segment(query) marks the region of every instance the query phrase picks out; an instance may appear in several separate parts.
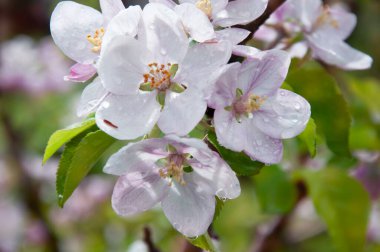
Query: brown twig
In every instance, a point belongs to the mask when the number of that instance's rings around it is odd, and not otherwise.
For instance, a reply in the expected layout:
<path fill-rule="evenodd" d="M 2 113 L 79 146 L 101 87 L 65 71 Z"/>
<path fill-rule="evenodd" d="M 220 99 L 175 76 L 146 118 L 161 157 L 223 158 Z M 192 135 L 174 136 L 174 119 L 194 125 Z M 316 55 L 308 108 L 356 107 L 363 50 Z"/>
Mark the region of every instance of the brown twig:
<path fill-rule="evenodd" d="M 151 229 L 150 231 L 149 227 L 144 227 L 143 232 L 144 232 L 143 239 L 148 248 L 148 251 L 151 252 L 160 252 L 160 250 L 156 248 L 152 240 L 151 233 Z"/>

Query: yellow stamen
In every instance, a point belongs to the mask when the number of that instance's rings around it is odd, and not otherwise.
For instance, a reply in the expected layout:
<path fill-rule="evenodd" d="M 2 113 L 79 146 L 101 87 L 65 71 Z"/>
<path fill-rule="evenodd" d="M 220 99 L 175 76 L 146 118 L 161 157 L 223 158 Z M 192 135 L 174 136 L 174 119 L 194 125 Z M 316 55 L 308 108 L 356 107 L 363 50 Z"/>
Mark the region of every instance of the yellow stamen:
<path fill-rule="evenodd" d="M 105 32 L 104 28 L 100 28 L 95 31 L 94 36 L 90 35 L 91 34 L 87 35 L 87 40 L 93 45 L 92 52 L 97 53 L 99 53 L 101 49 L 102 41 L 103 35 L 104 37 Z"/>
<path fill-rule="evenodd" d="M 204 12 L 208 17 L 210 20 L 212 17 L 212 10 L 211 1 L 209 0 L 200 0 L 196 3 L 196 7 Z"/>

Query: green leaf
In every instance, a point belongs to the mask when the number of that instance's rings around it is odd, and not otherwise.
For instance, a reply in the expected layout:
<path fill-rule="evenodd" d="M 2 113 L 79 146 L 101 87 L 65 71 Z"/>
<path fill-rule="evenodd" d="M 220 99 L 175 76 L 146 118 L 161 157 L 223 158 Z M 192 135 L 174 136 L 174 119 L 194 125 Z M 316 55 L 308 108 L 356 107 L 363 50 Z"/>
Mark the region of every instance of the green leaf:
<path fill-rule="evenodd" d="M 100 130 L 89 133 L 82 137 L 82 134 L 68 143 L 65 149 L 60 162 L 57 175 L 57 184 L 58 204 L 62 207 L 66 201 L 71 195 L 84 177 L 85 177 L 101 156 L 116 140 Z"/>
<path fill-rule="evenodd" d="M 54 132 L 51 136 L 46 147 L 43 159 L 43 164 L 45 164 L 48 159 L 62 146 L 69 141 L 81 133 L 85 131 L 95 125 L 95 120 L 94 118 L 90 118 L 80 123 L 75 124 L 64 129 Z"/>
<path fill-rule="evenodd" d="M 311 117 L 305 129 L 299 136 L 299 137 L 306 145 L 311 156 L 311 157 L 315 157 L 316 153 L 316 136 L 317 138 L 316 131 L 316 126 L 314 121 Z"/>
<path fill-rule="evenodd" d="M 297 195 L 297 191 L 295 186 L 286 173 L 278 166 L 272 165 L 265 168 L 261 170 L 260 174 L 254 177 L 255 187 L 257 196 L 261 206 L 261 208 L 264 212 L 272 214 L 281 214 L 289 212 L 293 207 L 295 203 Z"/>
<path fill-rule="evenodd" d="M 340 170 L 331 168 L 317 171 L 304 170 L 295 174 L 298 179 L 303 179 L 306 183 L 310 197 L 311 197 L 318 213 L 325 221 L 336 248 L 340 252 L 358 252 L 363 251 L 365 245 L 368 219 L 370 208 L 370 200 L 368 194 L 359 182 Z"/>
<path fill-rule="evenodd" d="M 206 251 L 211 252 L 215 252 L 217 251 L 212 243 L 211 239 L 208 234 L 204 234 L 204 235 L 198 237 L 194 239 L 188 238 L 187 239 L 189 242 L 195 246 L 200 248 Z"/>
<path fill-rule="evenodd" d="M 326 138 L 326 142 L 330 150 L 337 155 L 346 156 L 351 156 L 349 148 L 349 131 L 351 120 L 347 104 L 337 87 L 335 80 L 322 68 L 315 64 L 305 64 L 302 69 L 298 69 L 294 70 L 289 74 L 286 82 L 292 86 L 295 92 L 299 94 L 308 100 L 311 106 L 312 116 L 317 126 L 318 131 L 320 130 Z"/>
<path fill-rule="evenodd" d="M 238 175 L 246 176 L 250 176 L 258 174 L 260 170 L 264 165 L 262 162 L 254 161 L 249 157 L 242 152 L 235 152 L 227 149 L 222 146 L 218 143 L 217 138 L 214 132 L 209 132 L 207 137 L 210 143 L 214 146 L 221 156 L 231 167 Z"/>

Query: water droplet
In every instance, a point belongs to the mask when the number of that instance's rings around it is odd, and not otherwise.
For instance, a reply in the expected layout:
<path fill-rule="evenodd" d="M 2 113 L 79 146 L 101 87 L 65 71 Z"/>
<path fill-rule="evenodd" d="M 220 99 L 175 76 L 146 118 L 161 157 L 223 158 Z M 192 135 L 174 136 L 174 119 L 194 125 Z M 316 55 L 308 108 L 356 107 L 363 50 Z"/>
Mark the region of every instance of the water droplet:
<path fill-rule="evenodd" d="M 161 55 L 165 56 L 166 54 L 167 56 L 167 52 L 163 47 L 160 51 Z"/>
<path fill-rule="evenodd" d="M 299 111 L 301 108 L 300 102 L 299 104 L 298 102 L 294 104 L 296 105 L 294 106 L 297 111 Z"/>
<path fill-rule="evenodd" d="M 62 199 L 63 197 L 62 193 L 61 195 L 60 193 L 58 196 L 59 199 Z"/>
<path fill-rule="evenodd" d="M 224 189 L 218 189 L 216 193 L 216 195 L 220 198 L 226 197 L 226 191 L 225 193 Z"/>
<path fill-rule="evenodd" d="M 182 229 L 181 228 L 181 225 L 177 223 L 173 223 L 173 227 L 178 230 Z"/>
<path fill-rule="evenodd" d="M 262 145 L 262 141 L 261 140 L 257 140 L 256 142 L 258 146 L 261 146 Z"/>
<path fill-rule="evenodd" d="M 285 91 L 280 91 L 280 95 L 283 96 L 285 96 Z"/>
<path fill-rule="evenodd" d="M 153 23 L 149 25 L 149 29 L 152 29 L 152 31 L 155 27 L 155 25 Z"/>

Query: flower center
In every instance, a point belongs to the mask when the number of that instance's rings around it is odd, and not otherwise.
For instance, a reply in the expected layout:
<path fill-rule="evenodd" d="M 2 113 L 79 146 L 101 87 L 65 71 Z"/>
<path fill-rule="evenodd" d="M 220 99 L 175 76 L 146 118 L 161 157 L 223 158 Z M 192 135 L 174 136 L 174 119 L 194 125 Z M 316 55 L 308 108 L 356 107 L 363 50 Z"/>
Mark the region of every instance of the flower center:
<path fill-rule="evenodd" d="M 91 34 L 87 35 L 87 40 L 93 45 L 92 52 L 97 53 L 99 53 L 101 49 L 102 41 L 102 39 L 105 33 L 105 29 L 103 27 L 101 28 L 96 30 L 93 37 Z"/>
<path fill-rule="evenodd" d="M 149 72 L 143 75 L 144 79 L 144 83 L 149 83 L 150 87 L 153 88 L 162 90 L 167 89 L 170 85 L 170 79 L 172 75 L 171 71 L 170 70 L 172 65 L 173 64 L 169 63 L 165 65 L 154 62 L 149 64 L 148 63 L 149 71 Z"/>
<path fill-rule="evenodd" d="M 195 4 L 197 8 L 204 12 L 208 17 L 210 20 L 212 17 L 212 11 L 211 0 L 200 0 Z"/>
<path fill-rule="evenodd" d="M 331 26 L 337 29 L 339 28 L 339 24 L 337 20 L 332 17 L 330 10 L 328 6 L 324 6 L 322 12 L 319 16 L 314 24 L 313 29 L 314 30 L 326 24 Z"/>
<path fill-rule="evenodd" d="M 165 166 L 159 170 L 159 174 L 161 178 L 168 178 L 172 180 L 174 179 L 176 181 L 180 184 L 182 185 L 186 185 L 186 183 L 183 177 L 184 173 L 184 167 L 186 163 L 186 158 L 183 154 L 174 153 L 169 155 L 166 159 Z M 170 181 L 170 186 L 172 182 L 173 181 Z"/>
<path fill-rule="evenodd" d="M 240 88 L 236 89 L 236 96 L 235 100 L 231 106 L 225 107 L 225 110 L 234 112 L 236 116 L 236 118 L 240 123 L 241 116 L 243 115 L 249 118 L 251 118 L 253 113 L 258 110 L 259 110 L 262 105 L 265 101 L 266 97 L 253 94 L 247 95 L 243 95 L 243 92 Z"/>

